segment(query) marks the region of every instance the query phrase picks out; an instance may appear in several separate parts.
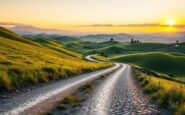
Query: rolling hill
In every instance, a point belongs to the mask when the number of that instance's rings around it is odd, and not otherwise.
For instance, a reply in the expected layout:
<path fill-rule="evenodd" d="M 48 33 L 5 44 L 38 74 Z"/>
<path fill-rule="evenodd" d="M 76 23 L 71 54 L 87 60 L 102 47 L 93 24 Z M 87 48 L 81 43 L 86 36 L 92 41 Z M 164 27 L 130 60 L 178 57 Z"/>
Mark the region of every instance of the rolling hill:
<path fill-rule="evenodd" d="M 84 72 L 91 71 L 103 68 L 111 65 L 112 64 L 104 63 L 98 63 L 90 62 L 83 60 L 82 55 L 69 51 L 63 48 L 63 46 L 55 42 L 48 39 L 40 40 L 33 40 L 27 39 L 16 34 L 10 31 L 3 28 L 0 28 L 0 89 L 5 90 L 10 90 L 24 87 L 25 86 L 36 84 L 43 82 L 47 82 L 51 80 L 55 80 L 67 77 L 73 75 L 79 74 Z"/>
<path fill-rule="evenodd" d="M 185 70 L 184 72 L 185 64 L 185 58 L 184 54 L 170 53 L 154 52 L 150 52 L 152 53 L 139 53 L 123 55 L 113 57 L 112 60 L 114 61 L 128 63 L 132 63 L 142 67 L 145 68 L 161 73 L 166 74 L 172 76 L 185 76 Z"/>
<path fill-rule="evenodd" d="M 73 57 L 81 59 L 83 59 L 83 56 L 77 53 L 64 49 L 64 46 L 52 40 L 45 38 L 46 39 L 42 38 L 36 38 L 38 39 L 33 39 L 33 41 L 40 43 L 40 44 L 45 46 L 51 49 L 59 52 L 70 56 Z"/>
<path fill-rule="evenodd" d="M 53 40 L 60 43 L 73 42 L 80 42 L 80 40 L 78 38 L 70 36 L 55 35 L 54 34 L 52 35 L 41 33 L 43 34 L 39 34 L 33 35 L 35 34 L 22 35 L 27 38 L 32 38 L 36 39 L 45 38 L 52 40 Z"/>

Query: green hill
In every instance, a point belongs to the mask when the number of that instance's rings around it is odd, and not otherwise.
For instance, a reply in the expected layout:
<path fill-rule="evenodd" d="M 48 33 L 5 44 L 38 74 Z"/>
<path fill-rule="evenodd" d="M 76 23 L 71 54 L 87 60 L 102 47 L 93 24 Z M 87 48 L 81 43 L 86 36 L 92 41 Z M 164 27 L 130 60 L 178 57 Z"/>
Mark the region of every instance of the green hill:
<path fill-rule="evenodd" d="M 2 88 L 8 90 L 20 88 L 25 86 L 30 85 L 36 84 L 42 82 L 47 82 L 50 80 L 55 80 L 70 76 L 70 75 L 74 75 L 89 71 L 91 71 L 110 66 L 110 64 L 106 63 L 99 63 L 89 62 L 82 59 L 82 55 L 69 51 L 63 48 L 63 46 L 53 41 L 47 40 L 34 41 L 34 40 L 27 39 L 16 34 L 10 31 L 3 28 L 0 28 L 0 92 Z"/>
<path fill-rule="evenodd" d="M 49 39 L 43 38 L 36 38 L 38 39 L 34 39 L 34 41 L 40 43 L 40 44 L 45 46 L 51 49 L 62 53 L 76 58 L 82 59 L 84 57 L 82 55 L 71 51 L 67 50 L 63 47 L 64 46 L 56 42 Z"/>
<path fill-rule="evenodd" d="M 121 44 L 120 47 L 122 46 L 124 48 L 131 51 L 143 51 L 152 50 L 164 48 L 172 46 L 172 44 L 168 44 L 156 43 L 136 43 L 132 44 L 128 43 L 129 44 Z"/>
<path fill-rule="evenodd" d="M 105 53 L 109 55 L 110 56 L 120 54 L 140 52 L 160 51 L 166 52 L 166 51 L 168 52 L 169 48 L 171 51 L 178 52 L 183 51 L 183 48 L 185 48 L 181 45 L 177 48 L 172 46 L 176 46 L 174 44 L 170 44 L 154 43 L 136 43 L 132 44 L 128 43 L 123 43 L 115 41 L 108 41 L 106 42 L 102 42 L 98 43 L 92 42 L 73 42 L 65 44 L 64 45 L 65 48 L 78 53 L 85 54 L 92 54 L 94 51 L 99 54 L 101 53 Z M 180 48 L 181 46 L 182 48 Z M 171 50 L 172 49 L 174 50 Z"/>
<path fill-rule="evenodd" d="M 42 38 L 40 39 L 45 38 L 52 40 L 62 43 L 73 42 L 80 42 L 80 40 L 78 38 L 70 36 L 55 35 L 50 35 L 42 33 L 43 34 L 31 35 L 24 35 L 25 38 L 30 38 L 33 39 L 31 38 L 37 39 L 39 39 Z"/>
<path fill-rule="evenodd" d="M 86 50 L 85 54 L 91 54 L 95 51 L 96 51 L 97 54 L 105 53 L 109 55 L 112 55 L 124 53 L 126 51 L 128 51 L 123 48 L 118 46 L 107 46 L 109 47 L 97 48 L 99 49 L 87 51 Z"/>
<path fill-rule="evenodd" d="M 111 59 L 114 61 L 122 62 L 127 63 L 132 63 L 145 68 L 158 72 L 165 74 L 176 76 L 185 76 L 185 56 L 183 54 L 169 53 L 155 52 L 151 52 L 153 53 L 139 53 L 123 55 L 114 57 Z"/>

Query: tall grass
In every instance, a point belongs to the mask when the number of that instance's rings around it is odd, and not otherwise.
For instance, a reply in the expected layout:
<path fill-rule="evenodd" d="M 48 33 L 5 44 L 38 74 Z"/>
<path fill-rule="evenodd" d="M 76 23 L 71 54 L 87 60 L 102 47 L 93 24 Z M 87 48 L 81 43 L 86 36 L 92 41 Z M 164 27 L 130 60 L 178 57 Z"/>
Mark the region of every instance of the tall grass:
<path fill-rule="evenodd" d="M 11 80 L 7 73 L 5 72 L 0 72 L 0 89 L 5 89 L 10 90 L 11 88 Z"/>
<path fill-rule="evenodd" d="M 184 115 L 185 109 L 184 104 L 185 106 L 185 85 L 175 82 L 160 78 L 157 78 L 153 76 L 148 75 L 139 71 L 133 67 L 133 70 L 134 76 L 137 80 L 141 86 L 144 92 L 148 94 L 150 98 L 156 102 L 159 106 L 160 107 L 167 110 L 172 114 L 180 115 Z"/>
<path fill-rule="evenodd" d="M 37 84 L 42 82 L 47 83 L 48 81 L 62 79 L 73 75 L 77 75 L 86 72 L 88 72 L 104 68 L 113 65 L 110 63 L 98 63 L 90 62 L 83 60 L 82 55 L 69 51 L 65 49 L 57 43 L 53 42 L 54 41 L 49 42 L 48 47 L 46 47 L 47 44 L 40 44 L 36 42 L 30 40 L 17 35 L 5 29 L 0 28 L 0 91 L 3 90 L 11 90 L 24 87 L 30 85 Z"/>

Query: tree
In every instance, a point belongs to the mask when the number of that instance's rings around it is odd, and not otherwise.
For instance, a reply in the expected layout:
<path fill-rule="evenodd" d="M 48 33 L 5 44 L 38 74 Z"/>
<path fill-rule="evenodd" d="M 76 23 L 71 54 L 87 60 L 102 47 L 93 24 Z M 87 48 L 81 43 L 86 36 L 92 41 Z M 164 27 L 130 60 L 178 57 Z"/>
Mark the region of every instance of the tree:
<path fill-rule="evenodd" d="M 131 43 L 134 43 L 134 39 L 132 37 L 131 39 Z"/>
<path fill-rule="evenodd" d="M 176 44 L 178 45 L 179 44 L 179 40 L 176 40 Z"/>

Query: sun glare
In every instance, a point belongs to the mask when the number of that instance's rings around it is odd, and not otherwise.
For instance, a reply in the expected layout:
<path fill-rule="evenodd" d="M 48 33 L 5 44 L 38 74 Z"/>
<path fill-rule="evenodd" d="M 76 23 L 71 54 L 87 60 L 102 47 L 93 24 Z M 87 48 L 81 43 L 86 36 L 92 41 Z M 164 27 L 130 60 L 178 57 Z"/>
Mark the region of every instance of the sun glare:
<path fill-rule="evenodd" d="M 168 24 L 166 25 L 172 26 L 176 24 L 175 20 L 171 19 L 168 19 L 166 23 Z"/>

